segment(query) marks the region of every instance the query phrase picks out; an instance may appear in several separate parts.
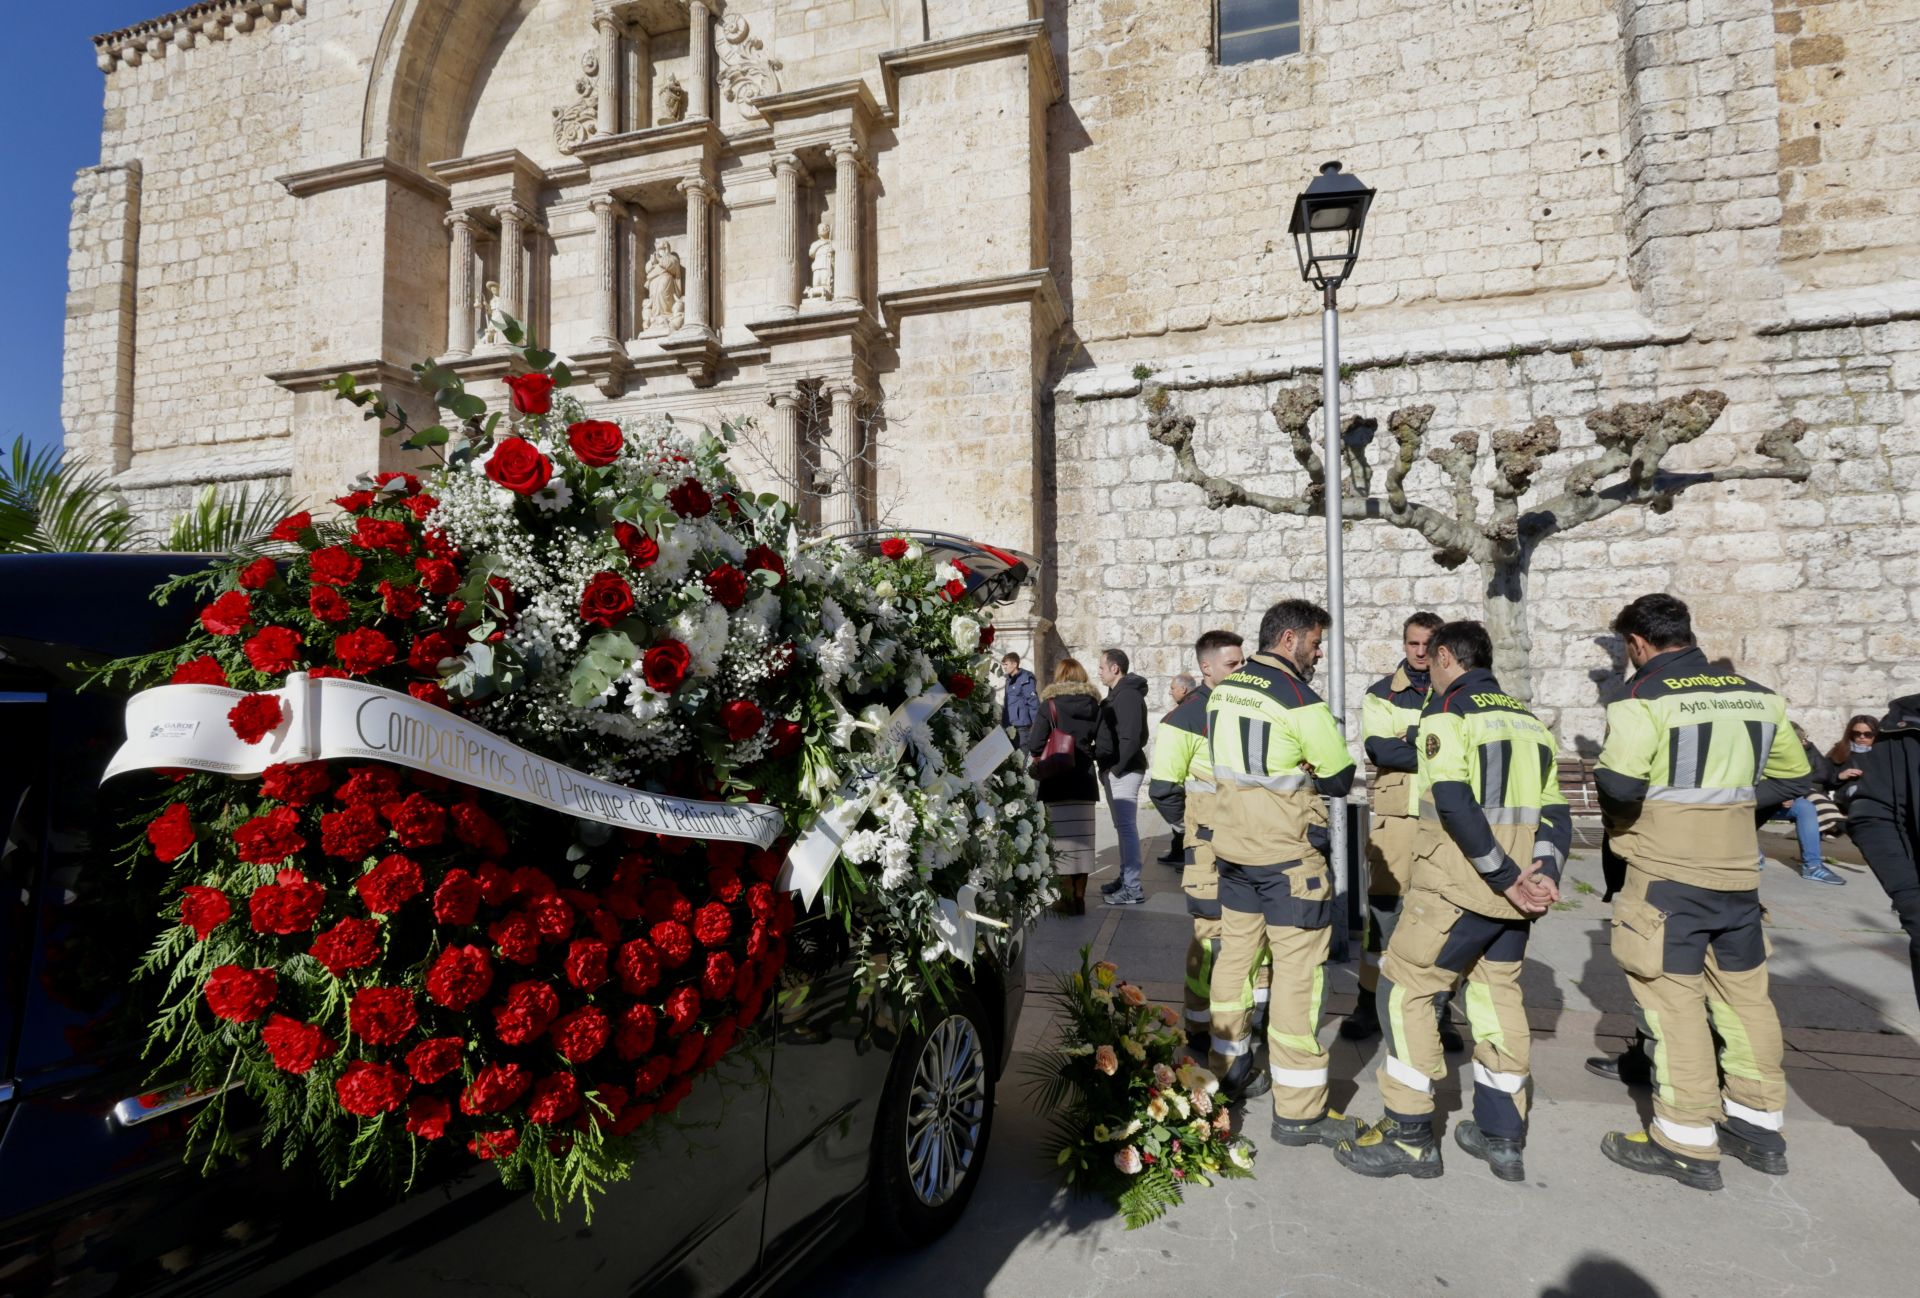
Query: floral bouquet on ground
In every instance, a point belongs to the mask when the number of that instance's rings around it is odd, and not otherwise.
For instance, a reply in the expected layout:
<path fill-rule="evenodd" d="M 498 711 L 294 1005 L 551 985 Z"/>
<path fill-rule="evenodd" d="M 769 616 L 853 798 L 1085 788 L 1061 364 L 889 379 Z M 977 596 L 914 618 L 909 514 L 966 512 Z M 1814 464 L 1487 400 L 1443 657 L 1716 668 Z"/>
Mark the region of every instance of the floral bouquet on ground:
<path fill-rule="evenodd" d="M 1108 1198 L 1122 1213 L 1130 1230 L 1150 1223 L 1181 1202 L 1187 1186 L 1211 1184 L 1214 1177 L 1251 1178 L 1254 1148 L 1232 1134 L 1228 1103 L 1211 1071 L 1177 1057 L 1184 1038 L 1176 1012 L 1150 1005 L 1142 988 L 1121 980 L 1112 962 L 1089 962 L 1089 948 L 1082 948 L 1080 970 L 1062 979 L 1050 996 L 1061 1015 L 1059 1043 L 1034 1065 L 1031 1073 L 1044 1110 L 1056 1111 L 1049 1151 L 1071 1187 Z"/>

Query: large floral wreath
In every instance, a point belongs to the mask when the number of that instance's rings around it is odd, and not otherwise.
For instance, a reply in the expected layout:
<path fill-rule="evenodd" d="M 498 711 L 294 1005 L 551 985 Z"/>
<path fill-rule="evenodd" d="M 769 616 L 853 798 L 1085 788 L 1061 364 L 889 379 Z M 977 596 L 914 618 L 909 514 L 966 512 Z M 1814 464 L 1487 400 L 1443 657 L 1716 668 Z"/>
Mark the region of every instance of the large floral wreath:
<path fill-rule="evenodd" d="M 257 780 L 176 769 L 136 848 L 134 870 L 166 869 L 164 929 L 140 970 L 166 987 L 153 1038 L 158 1078 L 218 1093 L 194 1126 L 215 1154 L 234 1147 L 222 1096 L 238 1087 L 262 1106 L 265 1136 L 291 1160 L 308 1149 L 341 1185 L 370 1169 L 409 1170 L 425 1141 L 459 1143 L 553 1205 L 629 1173 L 633 1131 L 667 1112 L 758 1021 L 781 968 L 797 906 L 780 882 L 786 848 L 826 808 L 857 816 L 819 887 L 823 905 L 850 934 L 870 988 L 907 1013 L 951 981 L 953 897 L 1017 930 L 1052 898 L 1043 812 L 1016 761 L 969 781 L 961 763 L 996 720 L 982 679 L 994 630 L 963 603 L 970 574 L 895 536 L 867 555 L 800 531 L 784 501 L 745 492 L 726 466 L 729 430 L 687 429 L 663 418 L 632 425 L 590 418 L 562 392 L 571 377 L 549 352 L 516 346 L 527 372 L 508 378 L 512 409 L 494 414 L 442 368 L 415 367 L 450 419 L 424 431 L 343 377 L 338 390 L 417 448 L 445 448 L 434 474 L 378 473 L 338 499 L 337 517 L 286 517 L 262 551 L 197 576 L 207 598 L 191 637 L 174 651 L 116 666 L 133 685 L 212 684 L 238 690 L 226 721 L 240 742 L 268 743 L 290 723 L 278 691 L 291 676 L 348 677 L 407 694 L 593 777 L 675 797 L 768 804 L 782 814 L 786 835 L 770 849 L 611 828 L 417 770 L 342 760 L 274 764 Z M 882 737 L 900 704 L 933 694 L 942 704 L 891 747 Z"/>

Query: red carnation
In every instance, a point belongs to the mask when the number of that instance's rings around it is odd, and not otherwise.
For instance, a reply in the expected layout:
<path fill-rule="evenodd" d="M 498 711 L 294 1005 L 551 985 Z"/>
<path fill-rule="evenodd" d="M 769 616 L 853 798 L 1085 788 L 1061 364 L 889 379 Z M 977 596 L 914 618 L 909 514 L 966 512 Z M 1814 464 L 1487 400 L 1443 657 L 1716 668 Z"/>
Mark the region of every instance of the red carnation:
<path fill-rule="evenodd" d="M 226 672 L 218 660 L 211 655 L 200 655 L 176 666 L 169 680 L 169 684 L 207 684 L 226 687 L 229 683 Z"/>
<path fill-rule="evenodd" d="M 364 765 L 349 768 L 349 778 L 336 790 L 335 797 L 346 805 L 383 804 L 398 797 L 403 786 L 402 774 L 394 768 L 382 765 Z"/>
<path fill-rule="evenodd" d="M 743 893 L 743 885 L 733 869 L 725 867 L 716 867 L 711 870 L 708 882 L 713 895 L 721 901 L 730 904 L 738 900 Z"/>
<path fill-rule="evenodd" d="M 720 708 L 720 720 L 730 740 L 736 743 L 743 742 L 758 734 L 764 725 L 764 716 L 760 708 L 750 700 L 731 700 Z"/>
<path fill-rule="evenodd" d="M 538 980 L 529 980 L 515 984 L 509 991 L 504 1004 L 493 1009 L 496 1034 L 503 1043 L 515 1046 L 524 1045 L 545 1033 L 560 1009 L 558 999 L 552 987 Z"/>
<path fill-rule="evenodd" d="M 722 563 L 707 574 L 703 579 L 705 586 L 716 602 L 725 608 L 731 610 L 739 608 L 745 601 L 749 583 L 745 573 L 728 563 Z"/>
<path fill-rule="evenodd" d="M 701 907 L 694 917 L 693 932 L 702 945 L 711 948 L 723 946 L 731 933 L 732 915 L 725 905 L 714 902 Z"/>
<path fill-rule="evenodd" d="M 176 802 L 171 804 L 147 826 L 146 835 L 160 863 L 170 863 L 182 856 L 198 840 L 185 802 Z"/>
<path fill-rule="evenodd" d="M 708 492 L 694 478 L 688 478 L 670 491 L 668 496 L 669 504 L 681 518 L 703 518 L 711 512 L 712 501 Z"/>
<path fill-rule="evenodd" d="M 415 793 L 402 800 L 390 803 L 381 808 L 381 815 L 392 825 L 395 835 L 404 847 L 417 848 L 436 846 L 443 840 L 446 826 L 446 811 L 437 803 L 420 793 Z"/>
<path fill-rule="evenodd" d="M 660 963 L 657 951 L 646 940 L 637 938 L 624 943 L 615 959 L 615 971 L 620 980 L 623 990 L 632 995 L 644 994 L 657 984 L 659 979 Z"/>
<path fill-rule="evenodd" d="M 452 1035 L 427 1039 L 413 1047 L 406 1056 L 406 1065 L 414 1080 L 423 1085 L 435 1083 L 456 1069 L 460 1064 L 464 1044 L 461 1038 Z"/>
<path fill-rule="evenodd" d="M 372 808 L 364 804 L 353 804 L 341 811 L 323 814 L 321 818 L 322 850 L 328 855 L 351 861 L 360 861 L 377 849 L 387 837 L 387 831 Z"/>
<path fill-rule="evenodd" d="M 268 767 L 262 776 L 261 791 L 263 796 L 293 806 L 302 806 L 321 799 L 330 789 L 329 773 L 324 763 L 317 762 L 278 763 Z"/>
<path fill-rule="evenodd" d="M 334 503 L 347 513 L 358 514 L 372 504 L 375 497 L 373 491 L 362 489 L 334 499 Z"/>
<path fill-rule="evenodd" d="M 228 712 L 228 721 L 235 734 L 245 743 L 252 745 L 259 743 L 281 724 L 284 714 L 280 698 L 271 694 L 252 693 L 241 698 Z"/>
<path fill-rule="evenodd" d="M 570 944 L 565 963 L 566 976 L 572 985 L 586 991 L 591 991 L 608 981 L 611 952 L 607 943 L 596 939 L 577 939 Z"/>
<path fill-rule="evenodd" d="M 418 1015 L 412 992 L 404 988 L 366 987 L 355 992 L 349 1007 L 349 1028 L 355 1035 L 375 1045 L 393 1045 L 405 1038 L 418 1024 Z"/>
<path fill-rule="evenodd" d="M 535 415 L 548 413 L 551 407 L 551 395 L 555 387 L 555 380 L 545 372 L 505 376 L 503 382 L 509 388 L 515 409 L 524 414 Z"/>
<path fill-rule="evenodd" d="M 509 845 L 505 832 L 497 821 L 474 801 L 463 801 L 454 805 L 450 810 L 455 836 L 463 843 L 490 857 L 501 857 L 507 854 Z"/>
<path fill-rule="evenodd" d="M 412 541 L 405 523 L 393 520 L 385 520 L 364 516 L 356 520 L 354 543 L 366 549 L 379 549 L 404 554 L 412 550 Z"/>
<path fill-rule="evenodd" d="M 217 636 L 233 636 L 239 634 L 250 620 L 252 611 L 250 597 L 241 591 L 232 591 L 221 595 L 201 611 L 199 616 L 202 626 L 210 633 Z"/>
<path fill-rule="evenodd" d="M 438 683 L 416 681 L 408 684 L 407 692 L 411 697 L 435 707 L 448 709 L 452 706 L 450 696 Z"/>
<path fill-rule="evenodd" d="M 749 571 L 766 571 L 774 573 L 777 579 L 775 586 L 784 585 L 787 577 L 787 571 L 780 555 L 770 547 L 763 544 L 754 547 L 746 553 L 745 562 Z"/>
<path fill-rule="evenodd" d="M 701 1004 L 700 993 L 691 987 L 680 987 L 669 996 L 664 1006 L 668 1021 L 668 1034 L 676 1037 L 686 1032 L 697 1020 Z"/>
<path fill-rule="evenodd" d="M 492 861 L 481 863 L 475 872 L 484 899 L 488 905 L 504 905 L 514 894 L 513 876 Z"/>
<path fill-rule="evenodd" d="M 313 582 L 336 586 L 348 585 L 357 578 L 362 568 L 362 561 L 341 546 L 331 545 L 314 551 L 310 557 L 310 571 Z"/>
<path fill-rule="evenodd" d="M 276 873 L 276 882 L 255 888 L 248 901 L 251 924 L 255 932 L 288 935 L 310 931 L 325 901 L 325 887 L 308 880 L 299 870 L 284 868 Z"/>
<path fill-rule="evenodd" d="M 669 695 L 685 681 L 691 666 L 691 653 L 683 643 L 669 639 L 652 646 L 644 653 L 642 661 L 642 674 L 647 685 L 657 692 Z"/>
<path fill-rule="evenodd" d="M 350 1063 L 335 1084 L 336 1096 L 344 1111 L 357 1116 L 374 1117 L 396 1111 L 405 1099 L 411 1084 L 405 1073 L 391 1066 L 358 1060 Z"/>
<path fill-rule="evenodd" d="M 613 525 L 613 531 L 618 545 L 636 570 L 643 570 L 653 565 L 659 558 L 659 547 L 656 541 L 635 525 L 620 520 Z"/>
<path fill-rule="evenodd" d="M 181 907 L 181 923 L 194 931 L 197 940 L 204 941 L 214 929 L 231 917 L 232 911 L 231 902 L 224 892 L 216 888 L 189 884 L 185 889 Z"/>
<path fill-rule="evenodd" d="M 776 760 L 789 757 L 800 749 L 803 738 L 803 728 L 796 722 L 784 718 L 773 721 L 769 731 L 770 743 L 767 756 Z"/>
<path fill-rule="evenodd" d="M 535 1123 L 550 1125 L 560 1122 L 578 1111 L 581 1103 L 578 1081 L 571 1072 L 561 1072 L 544 1077 L 532 1087 L 527 1104 L 528 1118 Z"/>
<path fill-rule="evenodd" d="M 676 884 L 667 878 L 658 877 L 647 881 L 643 903 L 646 919 L 649 924 L 673 920 L 688 924 L 693 919 L 693 906 Z"/>
<path fill-rule="evenodd" d="M 484 1161 L 510 1158 L 517 1150 L 520 1138 L 518 1131 L 511 1129 L 478 1134 L 468 1142 L 468 1152 Z"/>
<path fill-rule="evenodd" d="M 581 619 L 592 625 L 611 627 L 635 608 L 631 590 L 626 581 L 611 570 L 594 574 L 581 593 L 579 609 Z"/>
<path fill-rule="evenodd" d="M 504 958 L 515 964 L 529 965 L 537 958 L 539 941 L 538 933 L 530 919 L 524 914 L 514 912 L 489 926 L 488 933 Z"/>
<path fill-rule="evenodd" d="M 336 1053 L 337 1045 L 319 1026 L 275 1012 L 261 1031 L 262 1039 L 276 1067 L 293 1075 L 304 1075 L 318 1062 Z"/>
<path fill-rule="evenodd" d="M 263 588 L 277 576 L 277 566 L 272 559 L 263 556 L 254 560 L 243 568 L 238 577 L 239 584 L 245 589 L 256 590 Z"/>
<path fill-rule="evenodd" d="M 375 914 L 391 914 L 424 890 L 424 883 L 419 866 L 405 856 L 397 853 L 386 856 L 370 870 L 355 881 L 354 886 L 368 910 Z"/>
<path fill-rule="evenodd" d="M 679 1040 L 673 1055 L 673 1066 L 676 1073 L 686 1073 L 694 1067 L 702 1054 L 706 1041 L 704 1034 L 697 1030 L 689 1029 Z M 682 989 L 690 992 L 693 989 Z"/>
<path fill-rule="evenodd" d="M 911 545 L 905 538 L 893 537 L 882 541 L 880 547 L 881 555 L 890 560 L 900 560 L 906 556 Z"/>
<path fill-rule="evenodd" d="M 572 907 L 561 897 L 549 894 L 535 897 L 526 904 L 526 913 L 544 942 L 563 942 L 570 936 L 574 925 L 574 913 Z"/>
<path fill-rule="evenodd" d="M 731 955 L 723 951 L 709 952 L 702 975 L 701 990 L 704 997 L 712 1001 L 723 1000 L 729 996 L 733 987 L 736 971 L 735 963 Z"/>
<path fill-rule="evenodd" d="M 485 476 L 508 491 L 521 495 L 529 495 L 544 488 L 551 479 L 552 465 L 546 456 L 527 439 L 509 435 L 500 441 L 484 462 Z"/>
<path fill-rule="evenodd" d="M 646 1053 L 652 1046 L 657 1032 L 658 1018 L 654 1010 L 645 1004 L 631 1004 L 623 1011 L 614 1041 L 616 1053 L 622 1060 L 631 1061 Z"/>
<path fill-rule="evenodd" d="M 301 511 L 287 516 L 274 526 L 270 534 L 271 539 L 288 543 L 299 543 L 302 533 L 312 528 L 312 517 L 308 511 Z"/>
<path fill-rule="evenodd" d="M 571 424 L 568 429 L 569 447 L 583 464 L 594 467 L 604 467 L 613 463 L 624 445 L 624 439 L 618 424 L 602 420 L 587 420 Z"/>
<path fill-rule="evenodd" d="M 677 968 L 692 955 L 692 941 L 686 926 L 676 921 L 668 921 L 653 925 L 649 937 L 664 967 Z"/>
<path fill-rule="evenodd" d="M 400 482 L 404 495 L 411 496 L 420 492 L 423 484 L 417 475 L 404 471 L 383 471 L 374 475 L 374 481 L 377 487 L 385 487 L 392 482 Z"/>
<path fill-rule="evenodd" d="M 409 666 L 417 673 L 427 676 L 438 676 L 441 662 L 460 655 L 464 643 L 463 639 L 447 632 L 442 631 L 415 638 L 410 647 L 408 659 Z"/>
<path fill-rule="evenodd" d="M 298 813 L 291 808 L 280 807 L 240 825 L 232 832 L 237 854 L 242 861 L 253 864 L 276 864 L 306 846 L 306 840 L 298 834 Z"/>
<path fill-rule="evenodd" d="M 516 1102 L 531 1084 L 531 1074 L 525 1066 L 517 1063 L 495 1063 L 482 1068 L 461 1096 L 460 1104 L 462 1111 L 471 1114 L 501 1113 Z"/>
<path fill-rule="evenodd" d="M 484 949 L 474 945 L 466 944 L 444 949 L 426 974 L 425 984 L 429 997 L 438 1005 L 457 1011 L 468 1009 L 480 1000 L 490 988 L 493 976 L 491 963 Z"/>
<path fill-rule="evenodd" d="M 300 633 L 289 628 L 270 625 L 243 643 L 243 653 L 256 670 L 269 675 L 282 675 L 293 670 L 298 662 L 303 639 Z"/>
<path fill-rule="evenodd" d="M 379 631 L 371 628 L 360 628 L 339 637 L 334 641 L 334 655 L 341 666 L 354 675 L 363 675 L 391 664 L 395 657 L 395 647 L 391 639 Z"/>
<path fill-rule="evenodd" d="M 382 580 L 378 587 L 386 611 L 397 618 L 410 618 L 422 608 L 423 598 L 418 585 L 394 585 L 390 580 Z"/>
<path fill-rule="evenodd" d="M 430 594 L 445 596 L 458 589 L 460 582 L 459 572 L 454 564 L 443 558 L 421 558 L 415 560 L 414 567 L 419 579 L 419 585 Z"/>
<path fill-rule="evenodd" d="M 318 935 L 308 950 L 337 979 L 351 971 L 367 967 L 380 958 L 379 924 L 370 919 L 349 916 L 340 920 L 331 928 Z"/>
<path fill-rule="evenodd" d="M 584 1063 L 596 1056 L 606 1047 L 611 1035 L 611 1024 L 605 1012 L 594 1006 L 585 1006 L 555 1020 L 551 1028 L 551 1037 L 555 1048 L 562 1057 L 573 1063 Z"/>
<path fill-rule="evenodd" d="M 447 926 L 464 926 L 474 923 L 481 898 L 480 887 L 474 876 L 462 869 L 449 870 L 433 894 L 433 910 L 436 921 Z"/>
<path fill-rule="evenodd" d="M 235 1022 L 252 1022 L 261 1017 L 274 1000 L 277 990 L 277 976 L 272 968 L 248 969 L 228 963 L 213 970 L 204 987 L 203 993 L 211 1011 L 220 1018 Z"/>
<path fill-rule="evenodd" d="M 409 1101 L 404 1127 L 411 1134 L 423 1140 L 436 1140 L 443 1137 L 451 1117 L 451 1106 L 446 1098 L 435 1095 L 418 1095 Z"/>
<path fill-rule="evenodd" d="M 975 681 L 971 676 L 963 673 L 955 673 L 946 677 L 945 684 L 949 692 L 957 698 L 964 699 L 969 698 L 975 689 Z"/>

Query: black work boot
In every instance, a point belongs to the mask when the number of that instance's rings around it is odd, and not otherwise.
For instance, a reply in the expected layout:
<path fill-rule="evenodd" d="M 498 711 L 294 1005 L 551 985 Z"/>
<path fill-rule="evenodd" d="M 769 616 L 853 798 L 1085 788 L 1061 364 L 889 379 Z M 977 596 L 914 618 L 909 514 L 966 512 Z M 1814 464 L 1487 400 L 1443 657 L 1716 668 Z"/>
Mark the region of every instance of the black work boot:
<path fill-rule="evenodd" d="M 1488 1163 L 1496 1178 L 1509 1182 L 1519 1182 L 1525 1179 L 1521 1143 L 1507 1138 L 1490 1136 L 1483 1132 L 1473 1120 L 1459 1122 L 1454 1128 L 1456 1144 L 1466 1153 Z"/>
<path fill-rule="evenodd" d="M 1631 1049 L 1618 1056 L 1605 1056 L 1589 1057 L 1585 1062 L 1586 1069 L 1594 1075 L 1640 1089 L 1648 1089 L 1653 1085 L 1652 1066 L 1643 1052 Z"/>
<path fill-rule="evenodd" d="M 1778 1176 L 1787 1174 L 1788 1168 L 1784 1147 L 1777 1148 L 1750 1138 L 1728 1123 L 1716 1124 L 1721 1149 L 1754 1170 L 1770 1175 Z"/>
<path fill-rule="evenodd" d="M 1372 993 L 1363 990 L 1354 1011 L 1342 1020 L 1338 1030 L 1341 1038 L 1352 1041 L 1365 1040 L 1379 1034 L 1381 1029 L 1376 998 Z"/>
<path fill-rule="evenodd" d="M 1344 1140 L 1334 1147 L 1335 1158 L 1344 1166 L 1364 1176 L 1382 1178 L 1405 1174 L 1421 1179 L 1440 1177 L 1444 1171 L 1440 1148 L 1434 1139 L 1431 1123 L 1403 1125 L 1391 1117 L 1385 1117 L 1352 1140 Z"/>
<path fill-rule="evenodd" d="M 1615 1163 L 1630 1170 L 1651 1175 L 1668 1177 L 1692 1188 L 1717 1192 L 1724 1187 L 1718 1162 L 1690 1159 L 1673 1153 L 1657 1143 L 1645 1132 L 1610 1132 L 1603 1139 L 1601 1147 L 1603 1154 Z"/>
<path fill-rule="evenodd" d="M 1239 1104 L 1269 1093 L 1271 1089 L 1271 1075 L 1263 1059 L 1250 1052 L 1235 1059 L 1220 1079 L 1220 1090 L 1232 1103 Z"/>
<path fill-rule="evenodd" d="M 1301 1122 L 1274 1118 L 1272 1128 L 1272 1137 L 1277 1143 L 1295 1147 L 1319 1145 L 1334 1147 L 1359 1135 L 1359 1125 L 1356 1119 L 1343 1115 L 1337 1111 L 1329 1110 L 1327 1114 L 1319 1119 Z"/>

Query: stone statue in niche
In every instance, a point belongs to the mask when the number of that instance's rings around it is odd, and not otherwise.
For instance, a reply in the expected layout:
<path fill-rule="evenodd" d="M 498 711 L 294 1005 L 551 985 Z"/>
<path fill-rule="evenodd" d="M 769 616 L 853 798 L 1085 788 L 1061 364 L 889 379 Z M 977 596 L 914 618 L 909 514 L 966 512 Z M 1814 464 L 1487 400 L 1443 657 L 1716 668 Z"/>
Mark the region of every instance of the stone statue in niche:
<path fill-rule="evenodd" d="M 642 305 L 642 336 L 666 333 L 679 329 L 684 324 L 684 269 L 681 261 L 668 242 L 663 241 L 655 247 L 645 267 L 645 299 Z"/>
<path fill-rule="evenodd" d="M 689 102 L 688 93 L 676 75 L 670 75 L 658 94 L 657 124 L 667 124 L 679 122 L 685 119 Z"/>
<path fill-rule="evenodd" d="M 836 250 L 832 240 L 830 222 L 823 218 L 818 227 L 816 240 L 808 247 L 811 266 L 810 282 L 802 294 L 805 300 L 829 300 L 833 297 L 836 262 Z"/>
<path fill-rule="evenodd" d="M 506 341 L 496 325 L 496 319 L 504 309 L 498 282 L 490 280 L 485 283 L 485 296 L 479 308 L 480 314 L 476 330 L 477 344 L 482 345 L 500 345 Z"/>
<path fill-rule="evenodd" d="M 598 100 L 595 82 L 599 71 L 597 55 L 589 50 L 581 59 L 582 76 L 575 81 L 576 98 L 571 104 L 552 108 L 554 140 L 561 154 L 571 155 L 584 143 L 597 134 Z"/>

